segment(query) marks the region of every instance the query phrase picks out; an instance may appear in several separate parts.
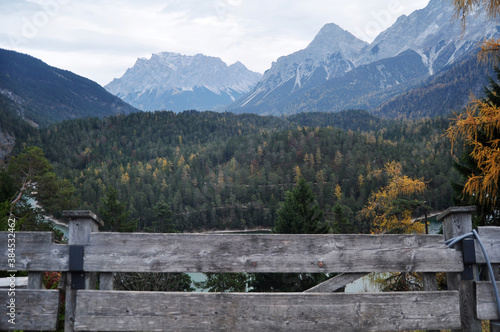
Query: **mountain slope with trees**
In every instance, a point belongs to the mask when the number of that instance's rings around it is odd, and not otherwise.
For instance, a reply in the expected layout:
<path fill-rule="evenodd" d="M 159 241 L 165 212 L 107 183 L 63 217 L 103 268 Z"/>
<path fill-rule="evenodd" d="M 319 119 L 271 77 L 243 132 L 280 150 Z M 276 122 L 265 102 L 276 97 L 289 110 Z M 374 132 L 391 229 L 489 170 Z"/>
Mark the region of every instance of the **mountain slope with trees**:
<path fill-rule="evenodd" d="M 0 48 L 0 94 L 6 97 L 15 103 L 20 116 L 34 125 L 45 125 L 64 120 L 92 116 L 102 117 L 122 113 L 126 114 L 139 111 L 110 93 L 96 83 L 71 72 L 52 67 L 31 56 Z"/>
<path fill-rule="evenodd" d="M 481 95 L 483 88 L 488 82 L 487 77 L 494 73 L 492 64 L 479 63 L 476 53 L 451 66 L 446 70 L 430 77 L 420 84 L 420 86 L 414 88 L 397 96 L 374 110 L 372 114 L 389 118 L 403 118 L 416 119 L 424 117 L 444 116 L 454 111 L 458 111 L 464 109 L 469 101 L 469 95 Z"/>
<path fill-rule="evenodd" d="M 174 227 L 180 231 L 190 231 L 208 229 L 239 229 L 261 226 L 272 227 L 277 219 L 277 211 L 286 191 L 292 189 L 298 172 L 310 183 L 330 227 L 338 227 L 334 223 L 334 215 L 342 220 L 342 212 L 354 216 L 363 208 L 370 194 L 387 182 L 382 171 L 386 162 L 399 161 L 405 175 L 424 179 L 428 185 L 422 196 L 435 210 L 450 206 L 452 192 L 449 180 L 458 177 L 451 167 L 450 144 L 442 135 L 449 122 L 442 118 L 405 122 L 390 121 L 367 117 L 362 129 L 358 131 L 356 121 L 366 113 L 358 111 L 344 112 L 336 115 L 347 128 L 339 129 L 328 125 L 335 123 L 333 114 L 315 114 L 284 118 L 191 111 L 177 114 L 170 112 L 139 113 L 109 117 L 102 119 L 95 118 L 66 121 L 40 130 L 40 144 L 59 176 L 69 179 L 75 187 L 81 203 L 80 208 L 99 211 L 109 187 L 117 189 L 118 200 L 127 202 L 131 219 L 137 220 L 137 231 L 154 228 L 156 205 L 166 203 L 172 210 Z M 368 220 L 354 218 L 351 226 L 354 232 L 369 232 L 371 227 Z M 301 121 L 315 126 L 303 126 Z"/>

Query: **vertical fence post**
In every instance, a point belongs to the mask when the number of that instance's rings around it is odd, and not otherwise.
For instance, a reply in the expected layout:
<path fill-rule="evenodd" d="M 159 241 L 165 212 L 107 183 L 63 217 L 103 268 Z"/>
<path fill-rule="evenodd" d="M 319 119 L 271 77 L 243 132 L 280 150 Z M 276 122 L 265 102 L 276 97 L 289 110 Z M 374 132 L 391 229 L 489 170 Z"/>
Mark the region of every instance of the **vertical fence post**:
<path fill-rule="evenodd" d="M 102 290 L 113 290 L 113 288 L 114 278 L 113 273 L 109 272 L 103 273 L 105 272 L 101 272 L 100 274 L 99 283 L 99 289 Z"/>
<path fill-rule="evenodd" d="M 27 288 L 30 289 L 42 289 L 43 287 L 43 279 L 42 272 L 28 272 L 28 281 Z"/>
<path fill-rule="evenodd" d="M 42 272 L 28 272 L 28 284 L 27 288 L 30 289 L 42 289 L 43 287 L 43 279 Z"/>
<path fill-rule="evenodd" d="M 460 273 L 448 273 L 447 278 L 448 290 L 459 290 L 460 306 L 462 329 L 453 331 L 481 332 L 482 329 L 480 320 L 475 319 L 473 287 L 473 280 L 462 280 Z M 448 209 L 438 216 L 438 220 L 443 220 L 443 231 L 445 240 L 472 232 L 472 220 L 471 215 L 475 210 L 475 206 L 463 206 L 461 207 L 453 207 Z M 454 247 L 461 252 L 462 248 L 461 242 Z M 477 271 L 473 272 L 476 276 Z"/>
<path fill-rule="evenodd" d="M 63 216 L 69 218 L 69 228 L 68 241 L 70 246 L 75 245 L 81 245 L 83 246 L 89 243 L 91 232 L 98 232 L 98 227 L 104 225 L 102 221 L 93 213 L 87 210 L 72 210 L 68 211 L 63 211 Z M 66 291 L 65 325 L 64 331 L 69 332 L 74 331 L 74 327 L 77 290 L 72 288 L 72 273 L 67 273 L 65 285 Z M 96 280 L 95 273 L 85 273 L 85 289 L 91 289 L 95 288 Z"/>
<path fill-rule="evenodd" d="M 424 291 L 437 291 L 438 289 L 437 281 L 436 277 L 436 273 L 423 273 L 423 285 Z M 440 332 L 440 330 L 427 330 L 427 332 Z"/>

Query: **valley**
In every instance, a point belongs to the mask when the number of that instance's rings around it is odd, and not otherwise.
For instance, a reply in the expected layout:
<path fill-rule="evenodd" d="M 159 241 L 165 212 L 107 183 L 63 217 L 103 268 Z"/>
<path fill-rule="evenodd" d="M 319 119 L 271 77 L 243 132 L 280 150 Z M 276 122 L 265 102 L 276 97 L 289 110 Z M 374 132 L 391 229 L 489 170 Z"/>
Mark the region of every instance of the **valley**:
<path fill-rule="evenodd" d="M 388 163 L 397 162 L 405 175 L 425 182 L 426 188 L 419 197 L 428 210 L 437 211 L 452 205 L 457 196 L 456 187 L 465 181 L 453 165 L 459 163 L 460 149 L 451 154 L 451 142 L 443 136 L 450 124 L 451 112 L 464 110 L 469 100 L 469 93 L 480 95 L 494 73 L 493 65 L 477 65 L 478 43 L 485 38 L 497 38 L 500 30 L 495 24 L 482 24 L 483 15 L 469 25 L 466 32 L 452 22 L 453 6 L 443 1 L 431 0 L 425 8 L 403 16 L 368 44 L 334 23 L 325 24 L 306 48 L 278 58 L 263 75 L 249 70 L 240 61 L 228 65 L 219 58 L 200 54 L 188 55 L 172 52 L 155 53 L 149 58 L 140 57 L 126 72 L 103 87 L 78 75 L 48 65 L 28 55 L 6 50 L 0 50 L 0 149 L 5 164 L 27 146 L 40 146 L 57 176 L 71 183 L 79 208 L 100 212 L 111 197 L 120 201 L 123 212 L 137 231 L 204 231 L 261 227 L 271 228 L 277 222 L 277 213 L 288 192 L 303 178 L 309 183 L 324 215 L 324 221 L 332 232 L 345 220 L 350 220 L 349 232 L 370 233 L 372 229 L 369 221 L 360 214 L 370 197 L 391 178 L 384 173 Z M 168 221 L 155 222 L 162 207 L 167 207 Z M 420 214 L 425 210 L 421 207 L 413 213 Z"/>

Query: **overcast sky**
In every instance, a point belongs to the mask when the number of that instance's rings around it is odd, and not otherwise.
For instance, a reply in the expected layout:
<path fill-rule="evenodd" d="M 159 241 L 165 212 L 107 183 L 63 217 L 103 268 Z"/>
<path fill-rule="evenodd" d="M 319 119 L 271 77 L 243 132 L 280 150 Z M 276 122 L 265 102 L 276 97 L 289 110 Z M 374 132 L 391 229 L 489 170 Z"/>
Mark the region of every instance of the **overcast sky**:
<path fill-rule="evenodd" d="M 387 28 L 400 16 L 425 7 L 430 0 L 0 0 L 0 47 L 32 55 L 53 66 L 71 71 L 105 85 L 114 78 L 122 76 L 128 67 L 132 67 L 138 57 L 150 58 L 151 54 L 166 51 L 192 55 L 199 53 L 219 57 L 229 65 L 239 60 L 253 71 L 264 73 L 279 56 L 292 53 L 307 46 L 325 23 L 335 23 L 361 39 L 371 42 L 379 32 Z"/>

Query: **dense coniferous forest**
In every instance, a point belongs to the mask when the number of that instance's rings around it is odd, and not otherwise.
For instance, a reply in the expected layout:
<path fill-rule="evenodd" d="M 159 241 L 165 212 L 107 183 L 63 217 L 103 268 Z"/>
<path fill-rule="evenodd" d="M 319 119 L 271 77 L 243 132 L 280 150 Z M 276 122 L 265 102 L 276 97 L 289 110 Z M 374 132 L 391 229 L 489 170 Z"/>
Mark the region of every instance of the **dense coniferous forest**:
<path fill-rule="evenodd" d="M 80 208 L 98 212 L 110 188 L 116 189 L 120 200 L 130 212 L 130 219 L 137 220 L 137 231 L 162 231 L 163 227 L 155 221 L 155 207 L 165 203 L 172 209 L 174 226 L 179 231 L 272 227 L 277 219 L 276 213 L 287 191 L 293 188 L 298 177 L 303 177 L 309 183 L 332 230 L 336 219 L 348 217 L 352 222 L 352 232 L 370 232 L 370 222 L 357 216 L 370 194 L 383 186 L 386 180 L 383 170 L 385 164 L 390 161 L 400 162 L 406 175 L 426 180 L 427 188 L 420 199 L 435 210 L 447 209 L 452 203 L 451 181 L 459 181 L 459 175 L 453 170 L 450 144 L 443 134 L 448 125 L 447 119 L 439 118 L 410 121 L 393 121 L 379 119 L 363 111 L 347 111 L 339 113 L 318 113 L 279 118 L 242 114 L 187 111 L 179 114 L 165 111 L 65 121 L 39 130 L 39 136 L 30 136 L 23 140 L 24 144 L 41 146 L 59 177 L 68 179 L 75 186 Z"/>

